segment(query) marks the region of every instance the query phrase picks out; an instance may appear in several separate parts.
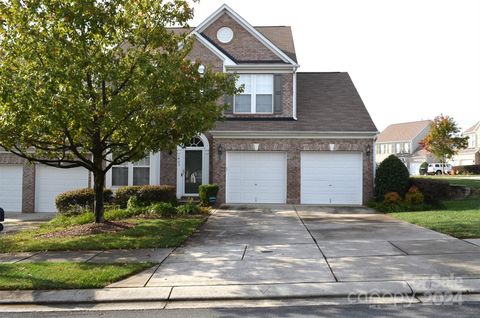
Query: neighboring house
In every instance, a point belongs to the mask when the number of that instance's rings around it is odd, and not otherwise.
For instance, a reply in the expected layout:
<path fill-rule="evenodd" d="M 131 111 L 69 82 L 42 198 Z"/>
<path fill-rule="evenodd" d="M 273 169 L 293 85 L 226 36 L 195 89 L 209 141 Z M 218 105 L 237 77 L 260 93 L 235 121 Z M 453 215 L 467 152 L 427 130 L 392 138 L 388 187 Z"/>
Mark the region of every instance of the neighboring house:
<path fill-rule="evenodd" d="M 384 159 L 393 154 L 400 158 L 408 168 L 411 175 L 418 175 L 421 163 L 426 162 L 433 162 L 434 158 L 429 152 L 421 148 L 419 142 L 425 138 L 429 131 L 431 123 L 430 119 L 421 121 L 409 122 L 389 125 L 377 138 L 375 148 L 376 155 L 375 160 L 377 164 L 380 164 Z"/>
<path fill-rule="evenodd" d="M 463 132 L 462 135 L 463 136 L 469 137 L 468 142 L 468 147 L 459 151 L 457 155 L 452 158 L 452 163 L 454 166 L 471 165 L 480 164 L 480 121 L 468 129 Z"/>
<path fill-rule="evenodd" d="M 348 74 L 343 72 L 299 73 L 291 28 L 286 26 L 254 27 L 227 6 L 223 5 L 195 29 L 173 29 L 174 32 L 189 32 L 196 40 L 189 58 L 200 60 L 204 67 L 219 71 L 239 73 L 239 84 L 246 85 L 242 95 L 224 98 L 230 107 L 225 113 L 225 120 L 217 123 L 214 129 L 195 138 L 185 147 L 177 147 L 176 151 L 164 151 L 152 154 L 139 162 L 113 167 L 107 176 L 107 187 L 115 188 L 126 185 L 151 184 L 176 184 L 178 197 L 197 196 L 199 184 L 215 183 L 220 186 L 218 197 L 220 203 L 330 204 L 347 205 L 361 205 L 373 197 L 374 139 L 378 132 Z M 54 198 L 57 193 L 74 188 L 86 187 L 90 181 L 88 173 L 81 169 L 64 170 L 29 164 L 10 154 L 3 154 L 0 158 L 0 196 L 0 205 L 7 203 L 6 210 L 30 212 L 52 211 Z"/>

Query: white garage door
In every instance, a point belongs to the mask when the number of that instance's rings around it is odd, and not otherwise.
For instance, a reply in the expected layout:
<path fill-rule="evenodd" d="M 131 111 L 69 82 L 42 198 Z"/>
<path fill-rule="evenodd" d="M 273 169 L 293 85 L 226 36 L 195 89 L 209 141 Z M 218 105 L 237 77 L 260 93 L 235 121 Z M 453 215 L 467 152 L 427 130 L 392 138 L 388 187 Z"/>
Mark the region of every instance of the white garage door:
<path fill-rule="evenodd" d="M 22 208 L 22 195 L 23 173 L 23 167 L 20 165 L 0 165 L 0 207 L 2 208 L 7 212 L 21 212 Z"/>
<path fill-rule="evenodd" d="M 420 169 L 421 163 L 410 163 L 410 170 L 409 168 L 410 175 L 419 175 L 420 173 Z"/>
<path fill-rule="evenodd" d="M 56 212 L 55 199 L 58 194 L 66 191 L 88 187 L 88 171 L 83 168 L 64 169 L 51 167 L 42 165 L 36 165 L 35 192 L 35 212 Z"/>
<path fill-rule="evenodd" d="M 275 152 L 227 152 L 226 165 L 226 203 L 286 203 L 286 154 Z"/>
<path fill-rule="evenodd" d="M 362 157 L 360 153 L 330 152 L 301 152 L 301 204 L 334 204 L 339 205 L 343 204 L 350 205 L 358 205 L 362 204 Z"/>

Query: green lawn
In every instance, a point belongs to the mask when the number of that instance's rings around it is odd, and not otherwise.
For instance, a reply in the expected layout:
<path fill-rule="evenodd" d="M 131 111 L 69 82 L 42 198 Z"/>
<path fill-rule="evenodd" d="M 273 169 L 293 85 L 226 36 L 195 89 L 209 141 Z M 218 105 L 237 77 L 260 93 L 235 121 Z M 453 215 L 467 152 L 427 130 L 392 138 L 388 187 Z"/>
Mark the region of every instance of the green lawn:
<path fill-rule="evenodd" d="M 37 289 L 71 289 L 102 288 L 114 282 L 122 279 L 139 272 L 154 265 L 146 263 L 112 264 L 60 263 L 51 263 L 43 262 L 41 263 L 28 263 L 6 264 L 0 264 L 0 290 Z"/>
<path fill-rule="evenodd" d="M 21 232 L 16 234 L 3 236 L 0 240 L 0 252 L 44 251 L 51 250 L 87 250 L 120 249 L 155 248 L 174 247 L 181 245 L 195 230 L 198 226 L 204 222 L 206 218 L 205 216 L 192 217 L 165 219 L 149 219 L 135 218 L 123 220 L 137 224 L 134 228 L 127 229 L 121 232 L 105 234 L 60 238 L 39 238 L 38 235 L 53 232 L 60 230 L 66 226 L 58 225 L 58 220 L 54 220 L 37 230 Z"/>
<path fill-rule="evenodd" d="M 444 201 L 445 209 L 443 210 L 437 210 L 418 212 L 404 212 L 390 213 L 390 215 L 402 220 L 415 224 L 443 233 L 459 238 L 480 238 L 480 198 L 474 198 L 458 201 Z"/>
<path fill-rule="evenodd" d="M 480 189 L 480 181 L 479 176 L 445 176 L 441 175 L 443 176 L 422 176 L 417 178 L 426 178 L 438 180 L 443 180 L 448 182 L 453 185 L 459 185 L 473 188 Z"/>

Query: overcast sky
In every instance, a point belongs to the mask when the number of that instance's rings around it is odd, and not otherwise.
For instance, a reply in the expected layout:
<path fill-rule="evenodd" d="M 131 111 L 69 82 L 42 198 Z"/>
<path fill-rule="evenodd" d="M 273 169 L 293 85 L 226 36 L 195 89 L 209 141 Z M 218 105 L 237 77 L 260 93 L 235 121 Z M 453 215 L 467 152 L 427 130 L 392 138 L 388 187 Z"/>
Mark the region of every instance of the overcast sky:
<path fill-rule="evenodd" d="M 195 27 L 225 2 L 252 25 L 292 25 L 297 55 L 301 71 L 347 71 L 352 78 L 378 129 L 383 130 L 388 124 L 432 118 L 441 113 L 454 117 L 464 130 L 480 120 L 480 0 L 297 0 L 293 1 L 269 0 L 203 0 L 195 5 L 195 18 L 190 24 Z"/>

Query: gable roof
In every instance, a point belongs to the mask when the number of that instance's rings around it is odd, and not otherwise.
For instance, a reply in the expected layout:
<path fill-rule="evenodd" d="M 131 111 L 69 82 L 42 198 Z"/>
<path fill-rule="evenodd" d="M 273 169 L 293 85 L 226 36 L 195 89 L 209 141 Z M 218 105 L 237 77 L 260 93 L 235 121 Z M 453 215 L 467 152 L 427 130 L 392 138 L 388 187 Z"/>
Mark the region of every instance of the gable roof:
<path fill-rule="evenodd" d="M 401 123 L 389 125 L 384 131 L 378 135 L 377 139 L 377 143 L 387 142 L 406 141 L 410 141 L 417 137 L 420 133 L 431 125 L 431 120 L 423 120 L 420 121 Z"/>
<path fill-rule="evenodd" d="M 291 27 L 289 26 L 254 26 L 253 28 L 255 29 L 264 36 L 268 39 L 286 55 L 290 58 L 297 64 L 297 59 Z M 195 28 L 193 27 L 188 28 L 176 27 L 167 28 L 177 34 L 191 33 Z"/>
<path fill-rule="evenodd" d="M 480 127 L 480 121 L 478 122 L 471 127 L 464 131 L 463 134 L 467 134 L 472 133 L 479 131 Z"/>
<path fill-rule="evenodd" d="M 297 72 L 297 120 L 290 118 L 229 118 L 217 123 L 213 131 L 242 131 L 311 132 L 355 132 L 376 133 L 377 129 L 370 116 L 348 73 L 344 72 L 329 72 L 309 73 Z"/>
<path fill-rule="evenodd" d="M 282 60 L 293 65 L 298 66 L 296 61 L 291 58 L 271 41 L 271 40 L 260 32 L 255 28 L 247 21 L 226 4 L 224 4 L 214 12 L 194 29 L 193 32 L 200 34 L 211 24 L 224 14 L 228 14 L 232 18 L 266 47 L 270 50 Z"/>

